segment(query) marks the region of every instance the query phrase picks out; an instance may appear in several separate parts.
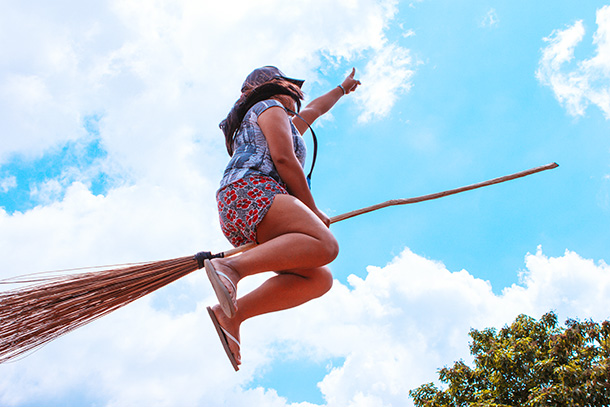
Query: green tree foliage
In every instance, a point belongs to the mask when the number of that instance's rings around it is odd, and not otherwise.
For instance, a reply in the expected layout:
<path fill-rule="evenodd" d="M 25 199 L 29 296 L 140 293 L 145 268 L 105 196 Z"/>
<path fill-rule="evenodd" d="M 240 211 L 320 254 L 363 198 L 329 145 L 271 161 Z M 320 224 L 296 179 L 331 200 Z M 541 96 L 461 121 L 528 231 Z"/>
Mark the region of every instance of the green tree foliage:
<path fill-rule="evenodd" d="M 556 313 L 545 314 L 539 321 L 525 315 L 519 315 L 512 324 L 498 331 L 492 327 L 481 331 L 472 329 L 470 350 L 474 358 L 474 370 L 461 361 L 456 362 L 452 368 L 445 367 L 439 371 L 439 380 L 446 385 L 443 391 L 431 383 L 425 384 L 410 392 L 416 407 L 465 406 L 610 406 L 610 322 L 597 323 L 590 321 L 567 320 L 565 328 L 558 326 Z"/>

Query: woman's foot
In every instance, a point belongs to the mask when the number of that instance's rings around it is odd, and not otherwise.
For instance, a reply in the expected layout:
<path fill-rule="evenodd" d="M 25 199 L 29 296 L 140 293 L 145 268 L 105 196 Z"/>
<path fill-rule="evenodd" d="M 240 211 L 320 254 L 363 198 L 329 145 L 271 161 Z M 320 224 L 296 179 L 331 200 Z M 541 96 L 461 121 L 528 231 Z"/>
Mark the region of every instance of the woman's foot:
<path fill-rule="evenodd" d="M 237 372 L 241 363 L 240 342 L 239 326 L 236 321 L 226 317 L 218 304 L 212 308 L 207 307 L 208 312 L 216 329 L 224 349 L 232 365 Z"/>
<path fill-rule="evenodd" d="M 222 262 L 215 259 L 213 264 L 210 260 L 205 260 L 204 263 L 207 275 L 211 283 L 220 305 L 220 306 L 227 317 L 232 318 L 235 314 L 237 310 L 236 283 L 233 282 L 239 280 L 237 273 L 233 269 Z"/>

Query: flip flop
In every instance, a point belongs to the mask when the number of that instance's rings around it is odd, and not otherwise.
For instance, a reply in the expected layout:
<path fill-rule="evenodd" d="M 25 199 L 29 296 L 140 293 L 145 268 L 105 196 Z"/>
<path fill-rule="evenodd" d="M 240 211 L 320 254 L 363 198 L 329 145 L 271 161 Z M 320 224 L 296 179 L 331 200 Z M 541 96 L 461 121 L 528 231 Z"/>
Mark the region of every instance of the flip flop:
<path fill-rule="evenodd" d="M 223 311 L 228 318 L 233 318 L 237 309 L 235 300 L 224 284 L 220 279 L 221 276 L 228 280 L 232 287 L 235 294 L 236 294 L 237 290 L 231 279 L 225 274 L 216 270 L 210 260 L 204 260 L 204 265 L 208 277 L 211 283 L 220 305 Z"/>
<path fill-rule="evenodd" d="M 207 307 L 208 312 L 216 330 L 218 334 L 222 345 L 235 371 L 239 371 L 239 367 L 235 357 L 231 351 L 228 340 L 233 340 L 239 347 L 240 345 L 239 341 L 226 331 L 220 324 L 216 316 L 210 307 Z"/>

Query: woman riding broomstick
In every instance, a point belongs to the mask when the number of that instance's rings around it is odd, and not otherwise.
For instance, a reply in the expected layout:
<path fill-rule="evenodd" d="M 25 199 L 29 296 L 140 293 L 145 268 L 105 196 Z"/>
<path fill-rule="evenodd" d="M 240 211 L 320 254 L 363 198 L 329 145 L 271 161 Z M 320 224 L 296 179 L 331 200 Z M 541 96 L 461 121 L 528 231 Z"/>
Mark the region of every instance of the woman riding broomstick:
<path fill-rule="evenodd" d="M 302 135 L 315 120 L 330 110 L 340 98 L 354 91 L 361 82 L 355 78 L 355 68 L 339 85 L 300 109 L 303 94 L 301 87 L 304 81 L 288 78 L 277 67 L 265 66 L 250 73 L 241 87 L 242 94 L 220 126 L 225 136 L 227 149 L 231 157 L 217 192 L 217 199 L 221 229 L 233 246 L 255 242 L 257 246 L 237 256 L 205 260 L 205 268 L 220 304 L 207 309 L 235 371 L 241 363 L 240 346 L 240 326 L 245 320 L 263 314 L 295 307 L 324 294 L 332 287 L 333 278 L 327 266 L 338 255 L 338 244 L 329 229 L 330 219 L 317 207 L 309 187 L 304 171 L 306 149 Z M 277 274 L 246 295 L 237 299 L 237 287 L 240 280 L 247 276 L 274 270 Z"/>
<path fill-rule="evenodd" d="M 254 70 L 244 82 L 241 96 L 221 125 L 231 159 L 224 174 L 217 197 L 221 228 L 231 243 L 238 248 L 220 253 L 200 252 L 195 255 L 166 260 L 104 267 L 98 271 L 46 277 L 33 274 L 0 281 L 0 284 L 31 284 L 0 292 L 0 364 L 20 356 L 56 338 L 134 301 L 204 266 L 220 303 L 208 311 L 229 359 L 237 371 L 241 362 L 239 340 L 240 323 L 252 317 L 297 306 L 322 295 L 332 287 L 332 276 L 327 266 L 338 254 L 338 245 L 328 228 L 329 224 L 393 205 L 403 205 L 431 200 L 519 178 L 559 167 L 553 163 L 478 183 L 440 192 L 407 199 L 394 199 L 329 218 L 317 208 L 308 186 L 309 176 L 304 176 L 305 146 L 301 134 L 319 117 L 329 111 L 342 96 L 352 92 L 360 85 L 353 70 L 340 85 L 312 101 L 298 114 L 303 95 L 300 88 L 303 81 L 287 78 L 277 68 L 268 66 Z M 237 300 L 237 285 L 242 278 L 266 271 L 275 271 L 277 275 L 267 280 L 256 289 Z"/>

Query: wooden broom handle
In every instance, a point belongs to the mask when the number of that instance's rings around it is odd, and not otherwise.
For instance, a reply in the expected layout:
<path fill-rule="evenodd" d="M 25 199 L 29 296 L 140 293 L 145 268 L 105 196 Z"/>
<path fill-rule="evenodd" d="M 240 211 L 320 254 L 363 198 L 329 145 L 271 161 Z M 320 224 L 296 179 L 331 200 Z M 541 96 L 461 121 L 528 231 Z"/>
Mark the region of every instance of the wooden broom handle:
<path fill-rule="evenodd" d="M 466 186 L 445 191 L 421 196 L 412 198 L 396 199 L 390 200 L 335 216 L 331 217 L 331 224 L 337 222 L 350 218 L 391 206 L 410 204 L 431 200 L 475 189 L 512 180 L 530 175 L 547 170 L 553 169 L 559 166 L 554 162 L 549 164 L 523 171 Z M 222 252 L 224 258 L 244 251 L 256 246 L 256 243 L 248 243 L 248 244 Z"/>
<path fill-rule="evenodd" d="M 366 213 L 390 206 L 410 204 L 436 199 L 447 196 L 471 190 L 487 186 L 504 182 L 554 168 L 558 167 L 558 163 L 553 163 L 505 176 L 474 184 L 437 193 L 411 198 L 389 200 L 378 204 L 359 209 L 335 216 L 331 218 L 331 223 L 340 221 Z"/>

